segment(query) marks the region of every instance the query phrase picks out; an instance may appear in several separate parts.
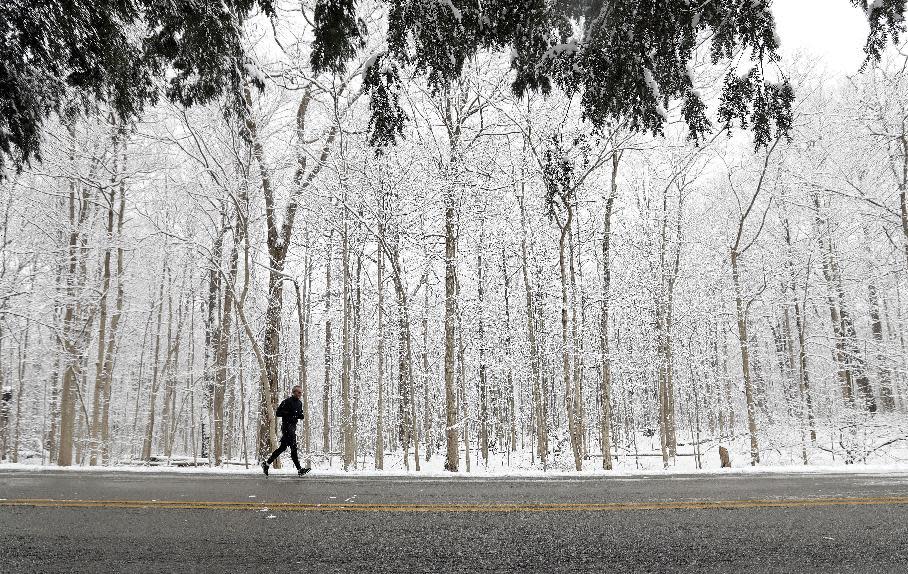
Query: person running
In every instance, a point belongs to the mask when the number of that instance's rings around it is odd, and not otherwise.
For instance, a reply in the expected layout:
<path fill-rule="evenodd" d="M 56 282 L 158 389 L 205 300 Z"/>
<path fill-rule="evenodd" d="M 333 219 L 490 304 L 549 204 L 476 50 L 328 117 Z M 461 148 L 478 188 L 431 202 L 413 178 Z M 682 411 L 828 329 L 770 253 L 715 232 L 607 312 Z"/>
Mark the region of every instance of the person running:
<path fill-rule="evenodd" d="M 301 396 L 302 392 L 301 386 L 297 385 L 291 389 L 291 395 L 282 401 L 276 410 L 275 415 L 281 418 L 281 438 L 279 447 L 271 454 L 267 461 L 261 463 L 262 470 L 267 477 L 270 465 L 289 447 L 292 461 L 301 477 L 310 471 L 310 467 L 301 467 L 298 457 L 296 434 L 296 422 L 303 419 Z"/>

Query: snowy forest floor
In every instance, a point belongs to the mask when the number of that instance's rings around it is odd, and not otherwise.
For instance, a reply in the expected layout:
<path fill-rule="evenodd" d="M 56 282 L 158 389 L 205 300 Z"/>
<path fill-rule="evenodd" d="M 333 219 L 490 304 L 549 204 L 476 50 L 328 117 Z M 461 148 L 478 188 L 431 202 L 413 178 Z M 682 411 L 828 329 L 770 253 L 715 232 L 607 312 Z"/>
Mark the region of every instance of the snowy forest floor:
<path fill-rule="evenodd" d="M 589 468 L 579 471 L 529 469 L 495 466 L 473 468 L 468 472 L 451 473 L 443 470 L 443 461 L 439 459 L 423 465 L 420 471 L 397 469 L 376 470 L 372 467 L 351 469 L 346 471 L 339 467 L 314 467 L 312 475 L 325 476 L 399 476 L 436 478 L 461 476 L 467 478 L 471 476 L 490 477 L 548 477 L 569 478 L 573 476 L 610 476 L 627 477 L 687 475 L 806 474 L 857 474 L 908 475 L 908 463 L 896 464 L 774 465 L 745 466 L 741 467 L 695 469 L 691 466 L 678 464 L 667 469 L 658 468 L 654 465 L 649 468 L 617 468 L 611 471 Z M 243 465 L 228 465 L 220 467 L 203 466 L 147 465 L 123 465 L 102 467 L 80 466 L 66 467 L 65 471 L 145 473 L 213 474 L 232 475 L 261 474 L 260 468 L 251 463 L 248 469 Z M 0 462 L 0 470 L 21 470 L 55 472 L 65 468 L 51 465 Z M 295 474 L 292 464 L 285 461 L 281 469 L 271 469 L 271 474 Z"/>
<path fill-rule="evenodd" d="M 613 456 L 613 471 L 602 470 L 601 454 L 592 446 L 580 472 L 575 471 L 569 443 L 555 435 L 548 462 L 544 465 L 530 452 L 534 445 L 527 444 L 515 451 L 490 450 L 488 464 L 483 461 L 479 449 L 471 448 L 469 464 L 464 449 L 460 450 L 459 474 L 487 476 L 547 476 L 673 474 L 706 473 L 819 473 L 908 472 L 908 421 L 900 421 L 893 417 L 877 417 L 878 425 L 861 424 L 856 434 L 817 429 L 817 441 L 802 440 L 799 431 L 767 433 L 761 439 L 760 464 L 750 465 L 749 438 L 740 434 L 733 440 L 704 439 L 697 444 L 680 436 L 677 454 L 664 468 L 657 434 L 644 431 L 637 433 L 629 448 L 620 445 Z M 372 454 L 359 454 L 355 464 L 345 471 L 339 453 L 312 452 L 308 455 L 301 449 L 299 459 L 320 475 L 406 475 L 451 476 L 444 468 L 444 454 L 440 448 L 427 459 L 421 450 L 418 472 L 410 450 L 407 469 L 400 449 L 386 452 L 383 470 L 376 470 Z M 153 456 L 149 462 L 125 455 L 103 469 L 140 472 L 235 473 L 261 473 L 255 454 L 250 451 L 247 457 L 233 457 L 220 467 L 209 466 L 207 458 L 182 454 L 169 457 Z M 0 469 L 53 469 L 58 467 L 48 464 L 46 454 L 36 451 L 20 452 L 20 463 L 0 462 Z M 729 449 L 732 468 L 720 468 L 719 445 Z M 286 452 L 281 458 L 283 468 L 272 470 L 278 473 L 295 472 Z M 98 469 L 86 464 L 75 464 L 72 469 Z"/>
<path fill-rule="evenodd" d="M 607 471 L 601 468 L 601 458 L 593 457 L 584 461 L 583 470 L 578 472 L 565 465 L 566 461 L 559 459 L 546 467 L 518 453 L 512 453 L 509 461 L 506 454 L 496 453 L 490 455 L 488 466 L 474 458 L 468 471 L 461 452 L 461 466 L 458 474 L 444 471 L 444 456 L 438 455 L 420 461 L 420 471 L 415 470 L 411 453 L 409 470 L 405 469 L 399 451 L 385 455 L 385 469 L 376 471 L 373 457 L 359 458 L 356 467 L 344 471 L 340 457 L 314 457 L 309 461 L 314 473 L 324 476 L 468 476 L 537 477 L 674 475 L 704 474 L 825 473 L 859 474 L 864 473 L 908 473 L 908 448 L 887 451 L 887 455 L 868 458 L 867 462 L 846 463 L 843 457 L 812 449 L 808 455 L 809 464 L 804 464 L 801 460 L 772 453 L 764 454 L 761 464 L 750 466 L 746 451 L 732 453 L 732 468 L 721 468 L 717 452 L 702 453 L 701 466 L 697 468 L 697 458 L 690 453 L 679 451 L 679 456 L 669 463 L 668 468 L 663 468 L 661 455 L 653 452 L 641 452 L 636 458 L 633 454 L 617 456 L 613 470 Z M 71 466 L 70 470 L 95 470 L 154 473 L 165 472 L 212 474 L 235 474 L 262 473 L 255 459 L 250 457 L 248 468 L 244 460 L 232 460 L 220 467 L 208 466 L 206 458 L 174 457 L 170 460 L 158 459 L 147 465 L 138 461 L 101 467 L 84 465 Z M 19 463 L 0 462 L 0 469 L 21 469 L 53 471 L 62 467 L 42 463 L 38 456 Z M 282 457 L 282 469 L 272 469 L 271 473 L 286 474 L 296 473 L 287 455 Z M 302 454 L 300 459 L 305 466 L 307 460 Z"/>

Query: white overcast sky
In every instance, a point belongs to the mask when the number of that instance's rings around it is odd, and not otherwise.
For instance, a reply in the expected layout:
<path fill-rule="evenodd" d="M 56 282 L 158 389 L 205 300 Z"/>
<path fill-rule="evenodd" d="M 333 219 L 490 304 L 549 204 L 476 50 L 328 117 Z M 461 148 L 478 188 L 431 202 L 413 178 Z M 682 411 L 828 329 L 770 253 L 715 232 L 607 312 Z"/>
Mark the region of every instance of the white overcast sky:
<path fill-rule="evenodd" d="M 864 58 L 863 46 L 867 35 L 868 25 L 863 11 L 853 6 L 849 0 L 775 0 L 771 7 L 776 18 L 777 32 L 781 41 L 782 55 L 788 57 L 798 52 L 804 52 L 815 56 L 820 59 L 819 63 L 829 74 L 848 75 L 857 72 Z"/>

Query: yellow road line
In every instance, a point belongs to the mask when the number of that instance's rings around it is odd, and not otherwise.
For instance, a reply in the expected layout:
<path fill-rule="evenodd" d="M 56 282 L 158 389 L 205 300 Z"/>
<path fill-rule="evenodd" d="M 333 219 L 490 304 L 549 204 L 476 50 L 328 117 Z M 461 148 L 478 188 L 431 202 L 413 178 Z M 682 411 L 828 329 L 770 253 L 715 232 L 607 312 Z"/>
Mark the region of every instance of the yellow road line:
<path fill-rule="evenodd" d="M 378 512 L 590 512 L 617 511 L 730 509 L 767 508 L 804 508 L 833 506 L 908 505 L 908 497 L 867 497 L 863 498 L 762 499 L 711 501 L 663 501 L 641 502 L 585 503 L 501 503 L 479 504 L 475 503 L 421 504 L 393 503 L 329 503 L 325 504 L 276 502 L 214 501 L 111 500 L 12 499 L 0 501 L 0 506 L 17 506 L 63 508 L 176 509 L 237 510 L 307 511 Z"/>

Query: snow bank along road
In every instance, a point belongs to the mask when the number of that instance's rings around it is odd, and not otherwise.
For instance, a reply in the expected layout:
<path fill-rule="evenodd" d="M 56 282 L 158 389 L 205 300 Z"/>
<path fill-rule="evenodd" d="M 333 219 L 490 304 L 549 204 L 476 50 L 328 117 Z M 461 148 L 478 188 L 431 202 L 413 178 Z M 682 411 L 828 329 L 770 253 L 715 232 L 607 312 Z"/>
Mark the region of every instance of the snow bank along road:
<path fill-rule="evenodd" d="M 282 476 L 197 474 L 0 470 L 0 572 L 112 571 L 149 572 L 298 571 L 328 572 L 609 571 L 771 572 L 908 572 L 908 474 L 825 474 L 659 475 L 635 477 L 480 478 L 464 475 L 447 478 Z"/>

